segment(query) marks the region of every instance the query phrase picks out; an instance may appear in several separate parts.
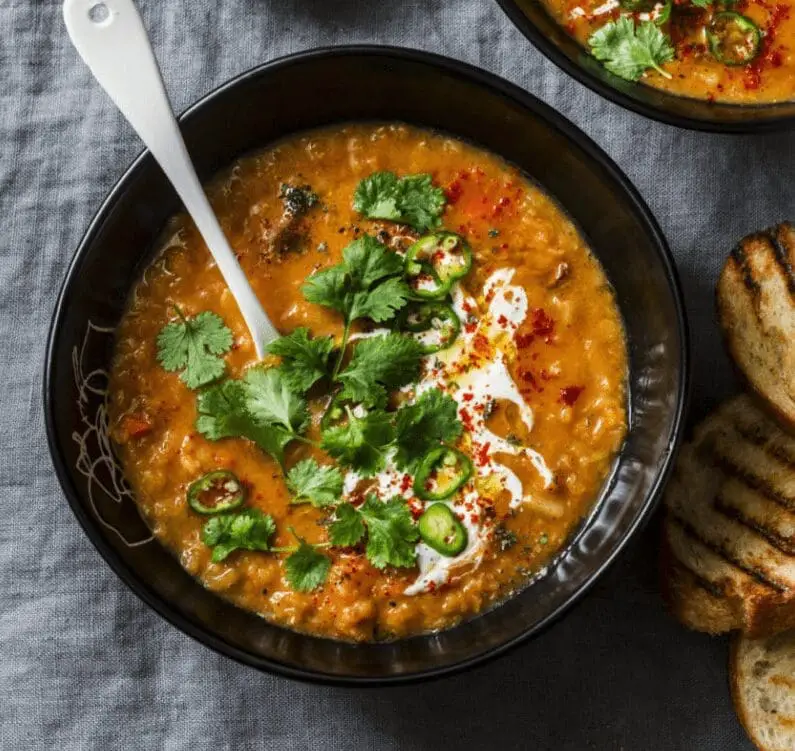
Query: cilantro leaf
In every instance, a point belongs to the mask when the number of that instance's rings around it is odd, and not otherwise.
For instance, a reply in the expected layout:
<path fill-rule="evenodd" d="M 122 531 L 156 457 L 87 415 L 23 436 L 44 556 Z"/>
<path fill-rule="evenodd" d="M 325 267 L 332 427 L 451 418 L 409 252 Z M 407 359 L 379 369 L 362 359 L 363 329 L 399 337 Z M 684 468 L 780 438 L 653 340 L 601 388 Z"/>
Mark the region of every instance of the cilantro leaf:
<path fill-rule="evenodd" d="M 291 468 L 287 475 L 287 485 L 295 495 L 291 502 L 296 503 L 309 502 L 316 507 L 321 507 L 331 505 L 337 502 L 342 493 L 343 487 L 343 477 L 339 469 L 333 466 L 321 466 L 313 459 L 309 458 L 299 462 Z"/>
<path fill-rule="evenodd" d="M 401 212 L 403 221 L 421 231 L 437 227 L 441 224 L 440 218 L 446 204 L 446 199 L 443 189 L 433 186 L 431 175 L 425 174 L 408 176 L 399 181 L 398 186 L 397 206 Z"/>
<path fill-rule="evenodd" d="M 270 540 L 277 529 L 273 518 L 257 509 L 248 508 L 238 512 L 216 516 L 207 521 L 201 532 L 201 539 L 208 546 L 213 548 L 211 560 L 216 563 L 222 561 L 232 552 L 238 549 L 265 551 L 270 550 Z"/>
<path fill-rule="evenodd" d="M 390 250 L 375 238 L 369 235 L 365 235 L 350 243 L 343 251 L 344 263 L 354 285 L 362 289 L 366 289 L 376 282 L 386 277 L 402 274 L 404 266 L 403 259 L 396 253 Z"/>
<path fill-rule="evenodd" d="M 359 182 L 354 194 L 354 210 L 372 219 L 384 219 L 392 221 L 399 221 L 401 215 L 397 205 L 398 179 L 397 174 L 387 171 L 380 171 L 372 174 Z"/>
<path fill-rule="evenodd" d="M 385 322 L 391 320 L 400 309 L 404 307 L 411 293 L 409 288 L 405 281 L 395 278 L 389 278 L 371 290 L 354 293 L 351 298 L 349 317 L 351 321 L 361 318 L 369 318 L 376 322 Z"/>
<path fill-rule="evenodd" d="M 691 0 L 693 5 L 703 9 L 708 9 L 712 7 L 712 0 Z"/>
<path fill-rule="evenodd" d="M 304 298 L 309 302 L 336 310 L 346 316 L 350 306 L 347 272 L 344 263 L 315 272 L 307 278 L 301 288 Z"/>
<path fill-rule="evenodd" d="M 333 350 L 333 337 L 310 338 L 308 328 L 297 328 L 293 332 L 274 341 L 268 346 L 267 351 L 282 358 L 280 369 L 289 388 L 297 393 L 304 393 L 328 373 L 330 356 Z"/>
<path fill-rule="evenodd" d="M 593 56 L 598 60 L 602 61 L 606 69 L 619 77 L 632 81 L 638 80 L 646 70 L 653 69 L 669 79 L 671 75 L 660 66 L 674 58 L 674 50 L 670 43 L 670 39 L 652 22 L 643 22 L 636 27 L 631 17 L 623 16 L 616 20 L 609 22 L 593 33 L 588 40 Z"/>
<path fill-rule="evenodd" d="M 307 592 L 314 590 L 324 584 L 331 566 L 331 560 L 302 539 L 298 537 L 299 543 L 298 549 L 285 560 L 285 569 L 286 579 L 292 588 L 298 591 Z"/>
<path fill-rule="evenodd" d="M 383 171 L 374 173 L 360 182 L 354 194 L 354 209 L 370 219 L 382 219 L 409 224 L 419 231 L 423 231 L 440 226 L 440 218 L 446 203 L 443 190 L 433 185 L 431 176 L 427 174 L 413 175 L 399 179 L 394 173 Z"/>
<path fill-rule="evenodd" d="M 198 395 L 197 404 L 198 416 L 196 422 L 196 429 L 208 439 L 214 441 L 226 438 L 242 437 L 251 440 L 281 463 L 285 446 L 294 438 L 294 433 L 276 425 L 258 420 L 253 416 L 248 408 L 246 385 L 240 380 L 227 380 L 202 390 Z"/>
<path fill-rule="evenodd" d="M 368 317 L 379 323 L 391 319 L 399 309 L 405 306 L 410 291 L 404 280 L 393 278 L 402 273 L 403 263 L 402 258 L 371 236 L 366 235 L 349 244 L 343 251 L 343 263 L 317 272 L 309 277 L 302 287 L 303 296 L 310 302 L 334 309 L 343 314 L 347 324 L 357 319 Z"/>
<path fill-rule="evenodd" d="M 355 545 L 362 539 L 365 533 L 365 527 L 360 513 L 349 503 L 344 503 L 337 507 L 334 520 L 328 528 L 329 540 L 333 546 L 348 547 Z"/>
<path fill-rule="evenodd" d="M 359 418 L 351 413 L 346 424 L 328 428 L 322 432 L 321 447 L 343 464 L 353 466 L 362 474 L 369 475 L 376 473 L 384 466 L 386 449 L 394 438 L 394 429 L 389 415 L 379 411 L 372 411 Z"/>
<path fill-rule="evenodd" d="M 425 392 L 412 404 L 403 406 L 396 412 L 396 441 L 397 451 L 394 459 L 400 469 L 413 469 L 422 457 L 437 443 L 451 441 L 459 437 L 462 431 L 462 426 L 458 416 L 458 409 L 454 398 L 434 387 Z"/>
<path fill-rule="evenodd" d="M 283 373 L 279 368 L 264 369 L 257 367 L 249 370 L 243 380 L 246 396 L 246 406 L 253 417 L 259 422 L 278 426 L 294 434 L 300 433 L 306 426 L 309 420 L 305 401 L 291 390 Z"/>
<path fill-rule="evenodd" d="M 418 379 L 421 360 L 424 354 L 422 346 L 416 339 L 397 333 L 391 333 L 386 335 L 365 339 L 358 342 L 351 360 L 347 367 L 338 377 L 344 386 L 342 397 L 369 407 L 383 402 L 386 390 L 398 388 Z"/>
<path fill-rule="evenodd" d="M 414 523 L 407 503 L 402 497 L 397 496 L 387 501 L 380 501 L 377 496 L 370 494 L 358 511 L 367 527 L 368 539 L 366 549 L 367 558 L 377 568 L 382 569 L 389 565 L 400 567 L 412 567 L 416 561 L 415 543 L 419 538 L 419 533 Z"/>
<path fill-rule="evenodd" d="M 187 318 L 177 309 L 180 319 L 164 326 L 157 338 L 158 360 L 164 369 L 170 372 L 182 371 L 179 378 L 191 389 L 199 388 L 219 378 L 224 372 L 226 364 L 221 356 L 232 347 L 233 335 L 230 329 L 226 327 L 221 317 L 214 313 L 207 311 L 200 313 L 193 318 Z"/>

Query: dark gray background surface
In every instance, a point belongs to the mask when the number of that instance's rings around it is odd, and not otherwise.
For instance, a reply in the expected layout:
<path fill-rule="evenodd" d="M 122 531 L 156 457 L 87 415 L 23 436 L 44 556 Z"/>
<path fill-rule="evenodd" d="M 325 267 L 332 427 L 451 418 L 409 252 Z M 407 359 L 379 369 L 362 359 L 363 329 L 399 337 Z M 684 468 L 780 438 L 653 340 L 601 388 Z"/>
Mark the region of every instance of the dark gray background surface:
<path fill-rule="evenodd" d="M 586 749 L 738 751 L 751 749 L 733 714 L 727 687 L 727 642 L 687 632 L 666 616 L 656 590 L 654 525 L 633 546 L 585 602 L 545 636 L 484 668 L 436 683 L 397 689 L 361 690 L 313 687 L 258 673 L 212 653 L 169 626 L 132 595 L 101 560 L 76 523 L 55 480 L 45 443 L 41 402 L 41 378 L 47 325 L 67 263 L 101 200 L 141 146 L 68 45 L 58 3 L 51 0 L 0 0 L 0 344 L 3 382 L 0 399 L 0 749 L 320 749 L 388 749 L 483 748 L 582 751 Z M 741 235 L 788 217 L 793 193 L 787 175 L 795 144 L 792 134 L 734 137 L 690 133 L 654 123 L 605 102 L 559 71 L 524 41 L 492 0 L 149 0 L 140 4 L 178 111 L 231 76 L 280 55 L 321 45 L 371 42 L 419 47 L 471 62 L 523 86 L 568 116 L 607 150 L 640 189 L 666 232 L 680 269 L 691 323 L 694 367 L 693 417 L 698 417 L 735 386 L 713 320 L 713 286 L 725 253 Z"/>

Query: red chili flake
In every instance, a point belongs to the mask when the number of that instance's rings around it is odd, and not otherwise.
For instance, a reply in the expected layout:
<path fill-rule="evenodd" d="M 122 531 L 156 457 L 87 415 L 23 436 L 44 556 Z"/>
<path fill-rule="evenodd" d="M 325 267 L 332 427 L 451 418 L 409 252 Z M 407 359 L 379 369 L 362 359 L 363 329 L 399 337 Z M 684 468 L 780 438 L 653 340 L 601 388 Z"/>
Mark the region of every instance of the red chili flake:
<path fill-rule="evenodd" d="M 498 317 L 497 321 L 499 325 L 504 327 L 508 324 L 508 320 L 506 316 L 502 314 Z"/>
<path fill-rule="evenodd" d="M 476 462 L 482 466 L 487 464 L 489 460 L 490 443 L 488 442 L 480 447 L 476 452 Z"/>
<path fill-rule="evenodd" d="M 465 300 L 462 304 L 461 306 L 464 311 L 468 313 L 472 312 L 473 308 L 469 301 Z"/>
<path fill-rule="evenodd" d="M 459 409 L 459 415 L 461 420 L 464 427 L 467 431 L 472 432 L 473 430 L 473 424 L 471 415 L 467 409 Z"/>
<path fill-rule="evenodd" d="M 470 514 L 470 519 L 473 524 L 476 524 L 479 520 L 479 515 L 474 513 Z"/>
<path fill-rule="evenodd" d="M 765 67 L 779 67 L 783 61 L 779 51 L 773 51 L 773 45 L 777 35 L 778 28 L 782 21 L 788 18 L 790 14 L 790 8 L 782 4 L 775 4 L 771 10 L 771 16 L 762 38 L 760 53 L 752 63 L 745 67 L 744 87 L 752 90 L 758 88 L 761 83 L 761 73 Z M 771 7 L 765 3 L 761 3 L 766 7 Z"/>
<path fill-rule="evenodd" d="M 560 393 L 559 402 L 569 406 L 573 406 L 583 391 L 585 387 L 577 386 L 571 386 L 560 389 Z"/>
<path fill-rule="evenodd" d="M 475 398 L 473 393 L 465 393 L 462 397 L 463 400 L 467 402 L 471 401 Z"/>
<path fill-rule="evenodd" d="M 554 331 L 554 320 L 541 308 L 535 308 L 532 312 L 532 322 L 534 335 L 546 337 L 548 339 Z"/>
<path fill-rule="evenodd" d="M 445 254 L 440 250 L 438 250 L 433 254 L 432 259 L 434 261 L 440 262 L 444 260 L 445 256 Z"/>
<path fill-rule="evenodd" d="M 490 350 L 488 339 L 482 334 L 479 334 L 474 337 L 473 343 L 475 350 L 479 352 L 486 352 Z"/>
<path fill-rule="evenodd" d="M 454 205 L 459 199 L 464 191 L 459 180 L 455 180 L 446 188 L 445 193 L 449 204 Z"/>
<path fill-rule="evenodd" d="M 412 479 L 410 475 L 404 474 L 402 478 L 400 487 L 401 491 L 405 493 L 411 487 L 412 483 Z"/>
<path fill-rule="evenodd" d="M 464 328 L 466 333 L 472 333 L 476 330 L 477 326 L 477 324 L 473 322 L 471 323 L 465 323 Z"/>
<path fill-rule="evenodd" d="M 533 342 L 535 338 L 533 334 L 521 334 L 517 333 L 515 337 L 515 342 L 518 348 L 523 349 L 529 346 Z"/>

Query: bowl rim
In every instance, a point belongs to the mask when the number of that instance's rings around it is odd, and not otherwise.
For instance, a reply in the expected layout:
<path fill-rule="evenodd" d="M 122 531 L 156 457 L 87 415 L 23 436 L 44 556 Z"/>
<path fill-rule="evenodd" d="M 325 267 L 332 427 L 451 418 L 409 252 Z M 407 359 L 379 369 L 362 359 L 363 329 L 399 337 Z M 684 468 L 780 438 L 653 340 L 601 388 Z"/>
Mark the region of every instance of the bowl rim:
<path fill-rule="evenodd" d="M 760 133 L 782 131 L 795 124 L 795 115 L 774 116 L 760 120 L 721 122 L 671 113 L 664 109 L 639 101 L 599 78 L 584 67 L 573 61 L 554 44 L 550 40 L 522 10 L 516 0 L 496 0 L 505 14 L 531 44 L 560 69 L 594 93 L 628 110 L 665 124 L 685 129 L 710 133 L 735 134 Z M 723 106 L 735 107 L 739 110 L 754 106 L 727 103 Z M 644 86 L 637 82 L 634 86 Z"/>
<path fill-rule="evenodd" d="M 544 102 L 510 82 L 467 63 L 434 53 L 395 46 L 358 44 L 312 49 L 279 57 L 245 71 L 216 87 L 182 112 L 178 118 L 181 123 L 232 88 L 252 79 L 307 61 L 337 57 L 377 56 L 398 61 L 419 63 L 467 80 L 511 100 L 560 131 L 581 149 L 616 181 L 645 224 L 648 234 L 652 237 L 669 285 L 676 314 L 675 324 L 680 344 L 679 354 L 681 365 L 677 384 L 678 394 L 667 442 L 656 476 L 638 512 L 608 558 L 592 572 L 581 588 L 541 620 L 512 639 L 476 655 L 451 664 L 393 676 L 342 676 L 294 666 L 256 655 L 232 645 L 210 631 L 193 623 L 166 600 L 154 592 L 116 552 L 79 502 L 81 494 L 72 482 L 56 432 L 53 370 L 56 343 L 61 322 L 73 294 L 72 286 L 79 276 L 84 257 L 94 242 L 107 216 L 124 194 L 150 153 L 145 149 L 140 152 L 112 188 L 95 213 L 68 266 L 53 311 L 46 345 L 42 394 L 48 448 L 59 483 L 72 511 L 92 544 L 116 575 L 145 603 L 172 626 L 212 650 L 245 665 L 289 678 L 320 684 L 340 686 L 372 686 L 403 685 L 451 675 L 484 663 L 504 654 L 543 631 L 558 620 L 585 596 L 647 521 L 657 504 L 673 463 L 682 435 L 690 394 L 690 361 L 689 332 L 679 277 L 670 249 L 656 220 L 637 190 L 609 156 L 586 134 Z"/>

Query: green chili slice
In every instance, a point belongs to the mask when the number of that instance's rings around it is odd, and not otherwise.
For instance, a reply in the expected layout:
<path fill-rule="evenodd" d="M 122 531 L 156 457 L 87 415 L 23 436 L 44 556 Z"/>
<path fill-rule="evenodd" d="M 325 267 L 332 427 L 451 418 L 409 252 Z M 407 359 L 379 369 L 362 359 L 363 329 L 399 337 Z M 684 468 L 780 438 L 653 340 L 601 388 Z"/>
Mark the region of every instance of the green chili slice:
<path fill-rule="evenodd" d="M 409 333 L 421 344 L 426 354 L 437 352 L 452 345 L 460 333 L 460 321 L 457 315 L 450 305 L 442 302 L 417 302 L 409 305 L 402 311 L 398 323 L 400 329 Z"/>
<path fill-rule="evenodd" d="M 668 22 L 671 16 L 673 5 L 673 0 L 666 0 L 663 7 L 660 11 L 656 18 L 653 19 L 653 21 L 656 25 L 661 26 Z"/>
<path fill-rule="evenodd" d="M 409 248 L 405 260 L 405 272 L 413 291 L 417 297 L 424 299 L 441 299 L 447 295 L 454 281 L 464 277 L 470 271 L 472 264 L 472 251 L 464 239 L 458 235 L 450 232 L 437 232 L 421 238 Z"/>
<path fill-rule="evenodd" d="M 414 492 L 421 500 L 439 501 L 450 497 L 465 484 L 473 474 L 473 465 L 469 458 L 458 450 L 445 446 L 440 446 L 429 451 L 422 460 L 414 480 Z"/>
<path fill-rule="evenodd" d="M 418 521 L 418 530 L 422 540 L 430 547 L 446 557 L 454 557 L 464 550 L 468 541 L 467 530 L 447 505 L 442 503 L 434 503 L 427 508 Z"/>
<path fill-rule="evenodd" d="M 243 504 L 246 494 L 245 489 L 235 474 L 227 470 L 216 470 L 202 476 L 190 485 L 187 492 L 187 501 L 191 508 L 198 513 L 208 515 L 218 514 L 237 508 Z"/>
<path fill-rule="evenodd" d="M 761 48 L 761 32 L 757 25 L 749 18 L 733 11 L 724 11 L 716 14 L 708 26 L 706 33 L 710 51 L 718 61 L 728 66 L 740 66 L 748 64 L 756 58 Z"/>

